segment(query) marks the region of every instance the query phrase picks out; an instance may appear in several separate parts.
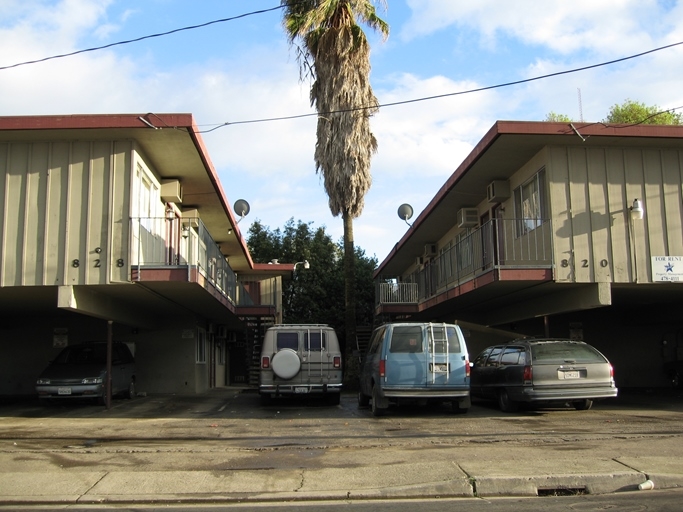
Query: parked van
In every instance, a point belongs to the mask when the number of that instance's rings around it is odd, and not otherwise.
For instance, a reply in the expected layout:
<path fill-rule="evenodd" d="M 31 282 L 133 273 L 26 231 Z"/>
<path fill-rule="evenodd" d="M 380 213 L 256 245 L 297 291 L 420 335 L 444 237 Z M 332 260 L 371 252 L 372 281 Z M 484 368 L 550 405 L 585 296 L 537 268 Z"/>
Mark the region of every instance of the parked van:
<path fill-rule="evenodd" d="M 373 416 L 383 415 L 391 403 L 398 404 L 403 401 L 412 400 L 421 403 L 429 401 L 451 402 L 454 411 L 464 413 L 471 407 L 469 358 L 464 338 L 458 325 L 441 323 L 389 323 L 375 329 L 361 364 L 358 402 L 360 407 L 371 405 Z"/>
<path fill-rule="evenodd" d="M 314 395 L 323 396 L 329 405 L 339 405 L 342 383 L 342 358 L 338 338 L 333 328 L 323 324 L 303 324 L 301 325 L 277 325 L 268 329 L 265 335 L 261 352 L 260 377 L 260 394 L 262 403 L 267 404 L 274 397 L 297 395 Z"/>

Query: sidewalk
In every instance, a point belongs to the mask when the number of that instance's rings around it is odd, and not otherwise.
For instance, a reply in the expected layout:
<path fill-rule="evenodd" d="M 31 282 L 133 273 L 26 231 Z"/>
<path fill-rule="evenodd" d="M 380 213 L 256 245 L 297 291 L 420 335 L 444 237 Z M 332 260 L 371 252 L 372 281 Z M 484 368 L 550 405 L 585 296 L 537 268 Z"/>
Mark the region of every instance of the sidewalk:
<path fill-rule="evenodd" d="M 455 462 L 422 462 L 373 467 L 308 469 L 164 471 L 74 471 L 2 474 L 0 481 L 0 505 L 27 503 L 58 504 L 220 502 L 359 499 L 376 498 L 405 498 L 527 496 L 564 491 L 598 494 L 638 490 L 639 484 L 651 479 L 655 489 L 683 488 L 683 464 L 678 457 L 645 457 L 608 460 L 592 460 L 585 458 L 515 461 L 471 460 Z"/>

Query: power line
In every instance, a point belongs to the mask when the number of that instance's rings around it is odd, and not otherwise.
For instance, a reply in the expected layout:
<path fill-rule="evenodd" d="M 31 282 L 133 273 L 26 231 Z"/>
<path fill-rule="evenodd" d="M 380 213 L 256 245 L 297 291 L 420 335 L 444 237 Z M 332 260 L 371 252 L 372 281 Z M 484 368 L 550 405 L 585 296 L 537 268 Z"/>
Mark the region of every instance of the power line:
<path fill-rule="evenodd" d="M 279 121 L 349 112 L 360 111 L 378 108 L 383 108 L 449 97 L 474 93 L 522 84 L 549 78 L 578 72 L 614 64 L 641 57 L 656 52 L 678 46 L 683 45 L 683 41 L 681 41 L 625 57 L 605 62 L 557 72 L 520 80 L 508 82 L 490 86 L 486 86 L 468 90 L 407 100 L 371 106 L 364 106 L 334 111 L 303 114 L 287 116 L 230 122 L 226 122 L 207 130 L 198 133 L 208 133 L 225 126 L 241 124 L 248 124 Z"/>
<path fill-rule="evenodd" d="M 46 61 L 68 57 L 89 52 L 97 51 L 113 47 L 132 43 L 154 38 L 165 36 L 184 31 L 192 30 L 209 26 L 215 24 L 222 23 L 239 19 L 254 15 L 266 13 L 281 9 L 283 6 L 281 5 L 276 7 L 250 12 L 227 18 L 219 19 L 200 24 L 175 29 L 168 31 L 144 36 L 132 39 L 116 42 L 101 46 L 89 48 L 63 54 L 51 56 L 35 60 L 22 62 L 11 65 L 0 67 L 1 71 L 27 65 L 41 63 Z"/>

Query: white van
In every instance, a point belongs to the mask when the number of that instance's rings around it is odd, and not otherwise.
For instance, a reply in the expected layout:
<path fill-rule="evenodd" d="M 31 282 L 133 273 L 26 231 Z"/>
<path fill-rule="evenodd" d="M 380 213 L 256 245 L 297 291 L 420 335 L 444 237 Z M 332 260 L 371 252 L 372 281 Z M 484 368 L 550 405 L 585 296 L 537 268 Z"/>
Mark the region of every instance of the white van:
<path fill-rule="evenodd" d="M 323 324 L 282 325 L 272 326 L 266 332 L 262 346 L 260 364 L 260 382 L 259 391 L 262 403 L 267 405 L 273 397 L 297 395 L 304 396 L 316 395 L 324 397 L 329 405 L 339 405 L 342 382 L 342 358 L 338 338 L 333 328 Z"/>

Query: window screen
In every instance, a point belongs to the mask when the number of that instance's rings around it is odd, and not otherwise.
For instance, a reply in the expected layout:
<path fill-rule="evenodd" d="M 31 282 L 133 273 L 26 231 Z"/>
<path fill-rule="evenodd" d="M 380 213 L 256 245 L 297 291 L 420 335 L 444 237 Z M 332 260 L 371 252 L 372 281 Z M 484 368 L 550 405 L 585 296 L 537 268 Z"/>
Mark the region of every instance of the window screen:
<path fill-rule="evenodd" d="M 298 338 L 298 333 L 294 332 L 278 332 L 277 334 L 276 347 L 278 351 L 287 348 L 295 350 L 298 350 L 299 343 Z"/>

